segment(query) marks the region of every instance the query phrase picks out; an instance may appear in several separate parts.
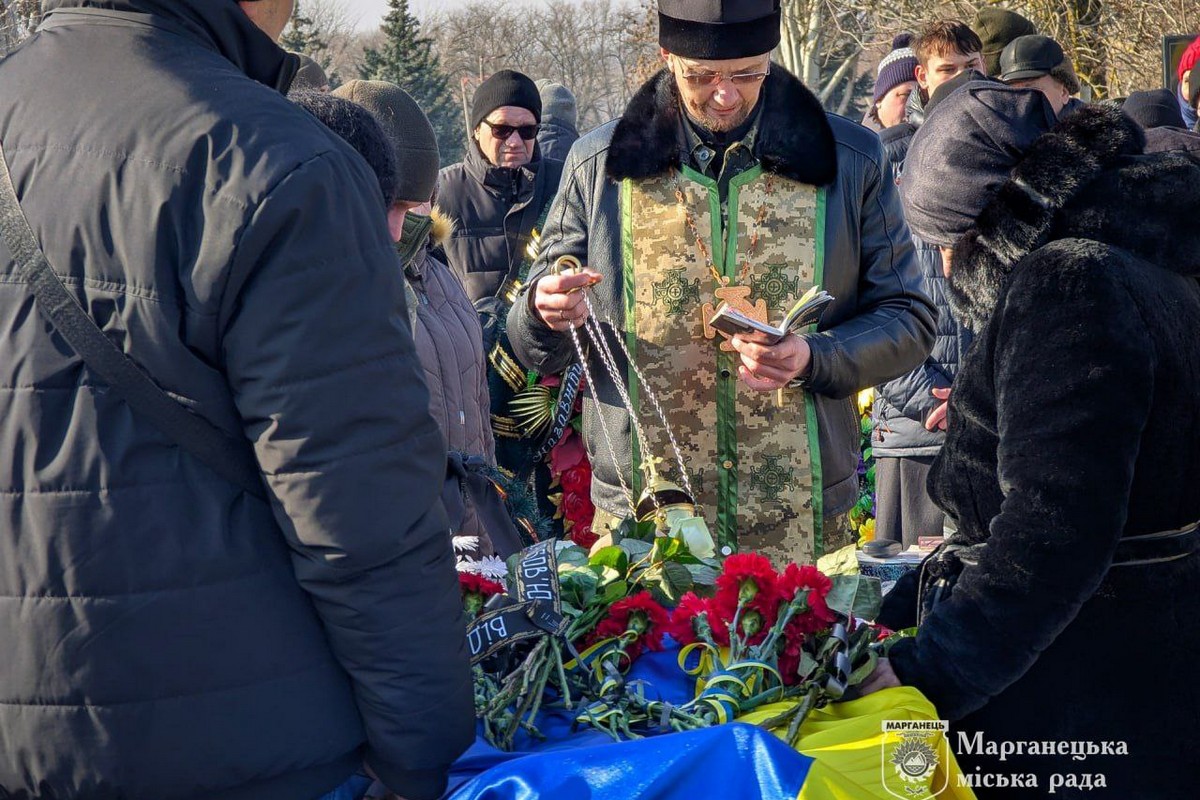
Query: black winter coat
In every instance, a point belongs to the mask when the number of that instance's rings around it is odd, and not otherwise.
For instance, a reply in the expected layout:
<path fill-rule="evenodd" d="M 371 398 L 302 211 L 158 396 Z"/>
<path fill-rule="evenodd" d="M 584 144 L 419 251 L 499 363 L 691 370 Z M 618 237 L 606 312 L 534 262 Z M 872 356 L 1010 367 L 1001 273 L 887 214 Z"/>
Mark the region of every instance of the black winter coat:
<path fill-rule="evenodd" d="M 923 289 L 938 308 L 937 333 L 932 351 L 922 364 L 907 374 L 877 387 L 873 410 L 874 432 L 872 442 L 875 457 L 912 457 L 936 455 L 945 439 L 943 431 L 930 431 L 925 428 L 925 421 L 941 401 L 933 396 L 932 390 L 951 387 L 962 360 L 972 340 L 972 333 L 955 320 L 946 287 L 940 249 L 914 237 L 914 247 L 923 278 Z"/>
<path fill-rule="evenodd" d="M 271 502 L 248 496 L 175 445 L 98 380 L 48 326 L 0 244 L 0 740 L 0 797 L 95 800 L 296 800 L 317 797 L 348 777 L 366 757 L 390 787 L 410 797 L 437 797 L 447 768 L 473 737 L 472 703 L 457 584 L 439 494 L 446 464 L 405 320 L 401 272 L 387 232 L 377 180 L 357 154 L 283 96 L 295 65 L 229 0 L 52 0 L 42 28 L 0 64 L 0 132 L 22 206 L 52 265 L 106 334 L 191 410 L 254 444 Z"/>
<path fill-rule="evenodd" d="M 495 296 L 512 269 L 516 269 L 525 258 L 530 233 L 556 194 L 563 169 L 563 162 L 543 158 L 536 144 L 532 161 L 519 169 L 497 167 L 488 162 L 472 139 L 464 161 L 441 169 L 437 207 L 455 225 L 451 237 L 443 246 L 446 262 L 461 280 L 472 302 L 482 298 Z"/>
<path fill-rule="evenodd" d="M 928 616 L 916 637 L 895 645 L 890 660 L 901 681 L 923 690 L 962 739 L 982 730 L 985 740 L 1127 742 L 1128 755 L 1077 762 L 1069 756 L 1012 758 L 1003 763 L 973 755 L 962 756 L 965 769 L 1038 775 L 1038 792 L 1001 791 L 993 797 L 1046 797 L 1050 773 L 1104 773 L 1109 796 L 1127 798 L 1194 798 L 1200 781 L 1200 688 L 1192 675 L 1200 648 L 1200 555 L 1148 565 L 1111 567 L 1115 556 L 1126 557 L 1125 537 L 1174 530 L 1200 520 L 1200 280 L 1200 237 L 1189 222 L 1200 208 L 1200 164 L 1182 154 L 1142 156 L 1142 131 L 1117 110 L 1092 107 L 1077 111 L 1037 141 L 955 251 L 951 281 L 956 310 L 980 333 L 954 385 L 947 441 L 930 474 L 931 493 L 969 542 L 988 542 L 977 566 L 965 568 L 950 598 Z M 889 625 L 912 624 L 913 580 L 905 579 L 887 599 L 882 620 Z M 1170 552 L 1166 546 L 1139 549 L 1134 557 L 1154 558 Z"/>

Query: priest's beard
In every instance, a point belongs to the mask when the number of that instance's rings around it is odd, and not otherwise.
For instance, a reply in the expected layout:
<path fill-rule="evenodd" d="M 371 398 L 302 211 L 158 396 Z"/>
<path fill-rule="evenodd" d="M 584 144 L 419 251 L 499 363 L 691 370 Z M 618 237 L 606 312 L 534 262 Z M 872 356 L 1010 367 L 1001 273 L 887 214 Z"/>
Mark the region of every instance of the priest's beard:
<path fill-rule="evenodd" d="M 712 113 L 707 106 L 707 102 L 698 102 L 690 98 L 683 97 L 683 103 L 688 114 L 694 122 L 706 129 L 715 133 L 726 133 L 740 127 L 750 116 L 754 107 L 743 97 L 734 113 L 719 116 Z"/>

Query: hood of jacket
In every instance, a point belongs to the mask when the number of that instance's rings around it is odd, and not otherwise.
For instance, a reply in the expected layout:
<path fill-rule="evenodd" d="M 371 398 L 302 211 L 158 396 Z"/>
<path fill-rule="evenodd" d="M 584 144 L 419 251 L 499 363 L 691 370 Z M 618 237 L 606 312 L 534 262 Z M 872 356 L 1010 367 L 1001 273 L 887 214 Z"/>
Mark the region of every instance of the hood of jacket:
<path fill-rule="evenodd" d="M 977 331 L 984 325 L 998 301 L 1011 271 L 1024 257 L 1052 241 L 1068 238 L 1088 239 L 1123 249 L 1155 265 L 1185 275 L 1200 276 L 1200 234 L 1190 222 L 1190 212 L 1200 201 L 1200 162 L 1183 153 L 1144 154 L 1145 136 L 1139 126 L 1116 108 L 1088 106 L 1068 116 L 1036 141 L 978 217 L 974 227 L 955 244 L 950 281 L 950 296 L 960 321 Z"/>
<path fill-rule="evenodd" d="M 234 64 L 249 77 L 286 94 L 300 66 L 300 57 L 286 52 L 251 22 L 234 0 L 215 1 L 211 0 L 43 0 L 44 23 L 56 24 L 68 21 L 72 14 L 92 16 L 98 19 L 108 16 L 122 17 L 174 30 L 197 39 L 218 52 Z"/>
<path fill-rule="evenodd" d="M 824 186 L 832 183 L 837 175 L 836 141 L 825 110 L 803 83 L 777 64 L 772 64 L 770 73 L 764 81 L 762 114 L 757 144 L 757 155 L 766 171 L 809 185 Z M 651 178 L 680 167 L 681 151 L 678 139 L 682 108 L 676 83 L 670 71 L 664 68 L 643 85 L 631 100 L 613 133 L 607 160 L 607 175 L 614 180 Z"/>
<path fill-rule="evenodd" d="M 454 230 L 454 221 L 444 214 L 438 207 L 434 206 L 430 212 L 431 226 L 425 245 L 411 263 L 405 267 L 405 273 L 408 278 L 415 283 L 423 281 L 427 261 L 431 256 L 430 251 L 444 245 L 450 238 Z"/>

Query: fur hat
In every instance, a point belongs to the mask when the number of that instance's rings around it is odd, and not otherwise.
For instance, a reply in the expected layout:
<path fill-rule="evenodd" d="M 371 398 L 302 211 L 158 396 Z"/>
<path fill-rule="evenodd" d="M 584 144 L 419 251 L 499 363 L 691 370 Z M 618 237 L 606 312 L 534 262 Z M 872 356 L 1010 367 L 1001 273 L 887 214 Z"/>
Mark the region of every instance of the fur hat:
<path fill-rule="evenodd" d="M 436 184 L 440 162 L 439 152 L 435 133 L 429 121 L 414 99 L 400 87 L 385 81 L 352 80 L 333 91 L 333 95 L 354 102 L 374 115 L 383 129 L 392 148 L 396 165 L 396 199 L 411 202 L 423 202 L 431 198 Z"/>

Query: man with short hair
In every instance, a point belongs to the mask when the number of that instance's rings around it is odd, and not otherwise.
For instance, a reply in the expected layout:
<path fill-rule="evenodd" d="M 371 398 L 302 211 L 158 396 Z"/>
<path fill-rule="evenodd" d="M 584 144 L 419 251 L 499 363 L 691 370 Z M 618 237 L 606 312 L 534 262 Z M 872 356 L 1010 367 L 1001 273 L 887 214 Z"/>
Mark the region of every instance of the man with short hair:
<path fill-rule="evenodd" d="M 915 75 L 921 90 L 920 103 L 925 104 L 937 87 L 969 69 L 976 69 L 982 72 L 985 68 L 982 56 L 982 43 L 978 35 L 966 24 L 957 20 L 939 20 L 928 25 L 919 32 L 912 45 L 917 61 Z"/>
<path fill-rule="evenodd" d="M 243 800 L 318 798 L 348 780 L 365 761 L 390 789 L 412 800 L 432 800 L 443 792 L 449 766 L 473 739 L 473 703 L 458 584 L 439 496 L 446 466 L 405 317 L 400 269 L 387 231 L 380 183 L 350 146 L 285 98 L 297 63 L 273 42 L 291 15 L 292 0 L 53 0 L 38 31 L 0 65 L 0 140 L 23 215 L 50 267 L 110 342 L 171 397 L 208 424 L 246 468 L 244 483 L 225 478 L 227 463 L 182 440 L 76 353 L 31 291 L 9 245 L 0 244 L 0 516 L 0 688 L 0 794 L 17 797 Z"/>
<path fill-rule="evenodd" d="M 925 26 L 911 44 L 917 62 L 914 73 L 919 89 L 910 93 L 905 110 L 905 121 L 884 130 L 880 135 L 897 181 L 901 179 L 908 148 L 914 135 L 924 120 L 927 104 L 937 88 L 968 70 L 983 71 L 982 43 L 977 35 L 965 24 L 956 20 L 938 20 Z"/>
<path fill-rule="evenodd" d="M 1016 38 L 1005 47 L 1000 58 L 1001 72 L 999 80 L 1014 87 L 1038 89 L 1047 97 L 1056 114 L 1060 116 L 1080 88 L 1080 84 L 1061 46 L 1051 37 L 1040 35 L 1029 35 Z"/>
<path fill-rule="evenodd" d="M 878 137 L 858 124 L 824 111 L 809 89 L 768 57 L 780 38 L 780 7 L 772 0 L 659 0 L 660 42 L 664 67 L 634 95 L 622 118 L 583 136 L 572 150 L 560 192 L 550 212 L 540 257 L 507 322 L 515 350 L 525 365 L 540 372 L 558 372 L 577 357 L 569 330 L 583 325 L 589 313 L 580 289 L 587 285 L 617 371 L 611 377 L 586 333 L 592 382 L 584 401 L 584 433 L 593 462 L 594 531 L 610 530 L 631 513 L 652 472 L 691 488 L 722 553 L 736 548 L 764 553 L 779 563 L 806 562 L 854 541 L 844 516 L 857 499 L 860 427 L 852 396 L 860 389 L 899 374 L 919 363 L 932 345 L 934 313 L 920 287 L 909 239 Z M 778 323 L 807 289 L 820 285 L 835 298 L 816 331 L 787 335 L 775 343 L 749 336 L 729 338 L 708 325 L 721 302 L 765 322 Z M 647 447 L 639 445 L 613 381 L 628 382 Z M 588 267 L 578 274 L 552 274 L 558 259 L 570 256 Z M 668 426 L 682 450 L 683 470 L 676 464 Z M 669 426 L 658 422 L 651 394 L 660 402 Z"/>

